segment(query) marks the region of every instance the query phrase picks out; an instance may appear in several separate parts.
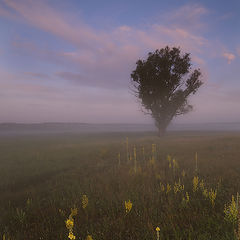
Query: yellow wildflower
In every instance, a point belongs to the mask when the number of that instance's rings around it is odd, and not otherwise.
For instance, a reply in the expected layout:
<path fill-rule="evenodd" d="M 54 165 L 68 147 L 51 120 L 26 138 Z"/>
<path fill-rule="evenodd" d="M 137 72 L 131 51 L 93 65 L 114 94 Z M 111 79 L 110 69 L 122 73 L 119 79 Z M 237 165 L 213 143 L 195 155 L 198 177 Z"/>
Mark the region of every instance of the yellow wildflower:
<path fill-rule="evenodd" d="M 93 240 L 92 236 L 91 235 L 87 235 L 86 240 Z"/>
<path fill-rule="evenodd" d="M 87 206 L 88 204 L 88 199 L 87 195 L 83 195 L 82 198 L 82 206 L 84 210 Z"/>
<path fill-rule="evenodd" d="M 196 192 L 198 188 L 198 183 L 199 181 L 198 176 L 194 176 L 193 181 L 193 192 Z"/>
<path fill-rule="evenodd" d="M 73 226 L 74 226 L 74 222 L 72 218 L 72 221 L 71 219 L 67 219 L 65 223 L 66 223 L 66 226 L 68 230 L 72 230 Z"/>
<path fill-rule="evenodd" d="M 77 208 L 73 208 L 72 210 L 71 208 L 71 214 L 70 214 L 68 219 L 65 222 L 67 230 L 68 228 L 69 233 L 68 238 L 71 239 L 71 240 L 76 238 L 73 233 L 74 221 L 73 216 L 77 215 Z"/>
<path fill-rule="evenodd" d="M 157 236 L 157 240 L 161 239 L 160 238 L 160 233 L 159 235 L 160 229 L 159 227 L 156 227 Z"/>
<path fill-rule="evenodd" d="M 150 156 L 150 162 L 149 160 L 150 165 L 154 165 L 155 163 L 155 159 L 153 155 L 151 158 Z"/>
<path fill-rule="evenodd" d="M 179 167 L 177 162 L 174 158 L 172 161 L 173 165 L 173 169 L 175 170 Z"/>
<path fill-rule="evenodd" d="M 152 144 L 152 154 L 156 153 L 156 144 Z"/>
<path fill-rule="evenodd" d="M 125 207 L 126 213 L 129 213 L 131 211 L 132 207 L 132 203 L 129 199 L 128 201 L 125 201 Z"/>
<path fill-rule="evenodd" d="M 224 209 L 225 217 L 224 217 L 226 221 L 233 222 L 231 223 L 235 223 L 237 222 L 238 212 L 238 208 L 239 208 L 237 200 L 235 200 L 233 194 L 232 196 L 232 200 L 230 204 L 228 205 L 225 204 Z"/>
<path fill-rule="evenodd" d="M 180 178 L 178 182 L 179 183 L 175 182 L 174 187 L 174 193 L 177 194 L 175 193 L 180 192 L 184 190 L 184 185 L 181 185 L 180 180 Z"/>
<path fill-rule="evenodd" d="M 186 176 L 186 173 L 183 169 L 181 174 L 183 178 L 184 177 Z"/>
<path fill-rule="evenodd" d="M 76 238 L 72 232 L 69 232 L 68 238 L 72 240 L 76 239 Z"/>
<path fill-rule="evenodd" d="M 215 201 L 217 193 L 217 190 L 215 190 L 215 191 L 211 189 L 209 192 L 209 198 L 211 202 L 212 206 L 216 205 L 215 204 Z"/>
<path fill-rule="evenodd" d="M 208 198 L 208 190 L 206 189 L 204 189 L 203 192 L 202 192 L 205 198 Z"/>
<path fill-rule="evenodd" d="M 73 208 L 73 210 L 71 207 L 71 215 L 72 217 L 77 215 L 78 209 L 77 208 Z"/>
<path fill-rule="evenodd" d="M 133 150 L 135 151 L 133 151 L 134 159 L 138 158 L 137 157 L 136 148 L 135 145 Z"/>
<path fill-rule="evenodd" d="M 189 199 L 189 195 L 187 191 L 186 194 L 186 201 L 188 204 L 190 197 Z"/>
<path fill-rule="evenodd" d="M 199 185 L 200 188 L 203 192 L 204 188 L 204 180 L 201 180 L 200 184 Z"/>
<path fill-rule="evenodd" d="M 171 168 L 171 156 L 169 155 L 168 154 L 167 159 L 169 164 L 169 168 Z"/>

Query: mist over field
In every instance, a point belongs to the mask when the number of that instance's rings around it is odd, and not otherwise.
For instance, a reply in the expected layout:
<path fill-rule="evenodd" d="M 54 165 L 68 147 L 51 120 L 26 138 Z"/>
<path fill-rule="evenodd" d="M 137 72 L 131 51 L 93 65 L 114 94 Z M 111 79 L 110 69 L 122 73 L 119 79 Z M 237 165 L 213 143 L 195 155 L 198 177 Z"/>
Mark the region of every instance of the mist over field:
<path fill-rule="evenodd" d="M 30 124 L 8 123 L 2 123 L 0 126 L 0 135 L 6 136 L 9 135 L 22 135 L 55 134 L 60 134 L 69 133 L 78 134 L 85 133 L 83 134 L 94 133 L 103 133 L 134 132 L 151 132 L 153 133 L 157 131 L 157 128 L 152 124 L 98 124 L 76 123 L 40 123 Z M 240 123 L 192 123 L 194 124 L 184 123 L 180 124 L 174 123 L 168 127 L 168 132 L 183 131 L 188 131 L 210 132 L 240 132 Z"/>
<path fill-rule="evenodd" d="M 240 84 L 239 77 L 240 55 L 240 0 L 223 1 L 211 0 L 127 1 L 94 0 L 90 1 L 62 0 L 0 0 L 0 215 L 0 239 L 5 240 L 167 240 L 240 240 Z"/>

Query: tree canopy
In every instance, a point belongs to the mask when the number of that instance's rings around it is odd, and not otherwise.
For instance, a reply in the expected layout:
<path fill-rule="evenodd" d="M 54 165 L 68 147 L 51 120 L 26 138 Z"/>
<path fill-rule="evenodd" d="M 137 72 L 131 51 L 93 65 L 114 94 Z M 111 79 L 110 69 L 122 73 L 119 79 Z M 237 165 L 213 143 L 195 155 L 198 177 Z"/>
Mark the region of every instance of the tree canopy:
<path fill-rule="evenodd" d="M 188 113 L 194 108 L 188 103 L 188 99 L 191 94 L 195 94 L 198 89 L 203 83 L 200 79 L 201 75 L 200 69 L 191 70 L 192 63 L 191 65 L 190 53 L 181 54 L 180 48 L 173 47 L 172 49 L 167 46 L 159 50 L 157 49 L 154 53 L 150 52 L 146 60 L 138 60 L 136 64 L 136 69 L 131 74 L 132 85 L 134 86 L 134 90 L 136 97 L 140 99 L 142 105 L 145 109 L 147 114 L 151 114 L 159 131 L 160 136 L 164 134 L 168 125 L 175 116 Z"/>

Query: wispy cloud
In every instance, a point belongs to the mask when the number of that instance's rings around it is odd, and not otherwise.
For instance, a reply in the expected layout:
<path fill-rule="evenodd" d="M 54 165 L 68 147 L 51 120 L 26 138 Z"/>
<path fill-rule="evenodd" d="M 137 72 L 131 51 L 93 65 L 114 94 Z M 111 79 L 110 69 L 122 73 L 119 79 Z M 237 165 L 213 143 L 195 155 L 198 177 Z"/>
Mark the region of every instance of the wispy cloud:
<path fill-rule="evenodd" d="M 206 8 L 203 6 L 199 4 L 195 4 L 191 3 L 193 4 L 187 4 L 171 12 L 165 14 L 166 21 L 171 24 L 177 27 L 182 27 L 189 30 L 194 31 L 198 31 L 201 29 L 205 28 L 207 25 L 202 21 L 202 17 L 207 15 L 210 11 Z"/>
<path fill-rule="evenodd" d="M 51 77 L 47 74 L 45 73 L 29 72 L 25 72 L 23 73 L 26 77 L 33 78 L 48 79 Z"/>
<path fill-rule="evenodd" d="M 0 9 L 8 12 L 8 16 L 5 13 L 4 17 L 13 16 L 26 23 L 42 30 L 48 32 L 57 36 L 76 45 L 87 48 L 92 48 L 96 43 L 100 43 L 107 46 L 108 40 L 104 34 L 98 34 L 98 32 L 93 30 L 81 21 L 79 21 L 76 25 L 73 20 L 72 23 L 70 20 L 69 22 L 70 16 L 66 17 L 66 15 L 62 12 L 52 8 L 43 1 L 24 0 L 20 1 L 14 0 L 3 0 L 4 4 Z M 9 9 L 8 11 L 5 9 Z"/>
<path fill-rule="evenodd" d="M 224 54 L 223 52 L 223 57 L 227 59 L 229 65 L 235 58 L 236 58 L 234 54 L 229 52 L 225 52 Z"/>
<path fill-rule="evenodd" d="M 124 90 L 124 91 L 117 89 L 114 91 L 103 89 L 99 91 L 95 88 L 91 88 L 79 86 L 64 85 L 64 88 L 49 85 L 44 82 L 40 83 L 35 81 L 33 82 L 25 78 L 25 72 L 20 77 L 18 74 L 10 73 L 0 69 L 0 97 L 5 100 L 0 102 L 1 116 L 0 121 L 32 122 L 59 121 L 64 121 L 69 122 L 73 121 L 86 122 L 100 122 L 104 123 L 109 122 L 143 122 L 149 119 L 141 114 L 136 103 L 132 101 L 132 97 Z M 107 120 L 106 117 L 107 112 L 108 113 Z M 125 118 L 127 115 L 127 121 Z"/>
<path fill-rule="evenodd" d="M 64 50 L 56 52 L 38 46 L 32 42 L 15 40 L 14 43 L 16 50 L 31 54 L 35 54 L 39 58 L 60 63 L 69 64 L 76 67 L 77 71 L 71 73 L 57 74 L 59 77 L 83 84 L 88 85 L 93 85 L 101 87 L 128 87 L 129 75 L 134 66 L 137 59 L 146 55 L 147 52 L 163 47 L 167 44 L 173 46 L 180 46 L 184 51 L 191 52 L 193 56 L 193 60 L 198 64 L 204 63 L 204 60 L 198 55 L 208 43 L 207 39 L 195 33 L 187 27 L 190 20 L 197 25 L 200 24 L 200 17 L 208 12 L 207 10 L 199 5 L 187 5 L 169 14 L 169 19 L 171 19 L 171 24 L 166 25 L 162 24 L 155 24 L 144 30 L 124 25 L 107 32 L 95 29 L 87 25 L 80 19 L 73 22 L 64 12 L 52 8 L 43 1 L 23 0 L 21 2 L 16 0 L 4 0 L 4 5 L 8 10 L 22 21 L 34 27 L 51 34 L 61 39 L 66 41 L 76 49 L 72 51 L 66 51 Z M 189 16 L 179 26 L 179 18 Z"/>
<path fill-rule="evenodd" d="M 6 70 L 0 69 L 0 84 L 1 94 L 8 95 L 16 94 L 23 97 L 27 95 L 26 94 L 34 96 L 38 95 L 45 96 L 51 93 L 51 94 L 54 93 L 62 91 L 59 87 L 55 86 L 49 86 L 46 82 L 32 81 L 35 77 L 43 79 L 48 77 L 48 75 L 44 74 L 27 72 L 21 73 L 15 74 L 17 73 L 10 73 Z"/>

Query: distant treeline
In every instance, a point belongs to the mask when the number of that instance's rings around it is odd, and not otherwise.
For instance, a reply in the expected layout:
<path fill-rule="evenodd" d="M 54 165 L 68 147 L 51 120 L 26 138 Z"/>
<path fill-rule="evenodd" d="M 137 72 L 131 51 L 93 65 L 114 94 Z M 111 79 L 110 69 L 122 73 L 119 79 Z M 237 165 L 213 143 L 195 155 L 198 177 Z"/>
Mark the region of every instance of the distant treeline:
<path fill-rule="evenodd" d="M 47 123 L 33 123 L 29 124 L 25 123 L 0 123 L 0 134 L 24 134 L 53 133 L 75 133 L 114 132 L 128 132 L 151 131 L 156 131 L 155 125 L 151 124 L 100 124 L 78 123 L 56 123 L 51 122 Z M 181 124 L 171 124 L 168 128 L 169 131 L 240 131 L 240 122 L 234 123 L 203 123 Z"/>

